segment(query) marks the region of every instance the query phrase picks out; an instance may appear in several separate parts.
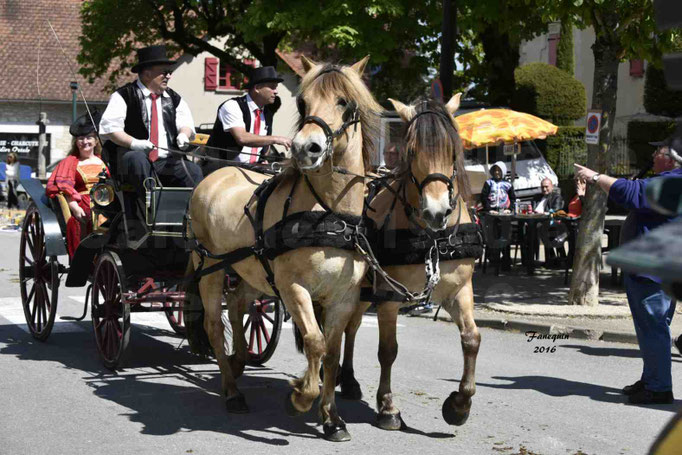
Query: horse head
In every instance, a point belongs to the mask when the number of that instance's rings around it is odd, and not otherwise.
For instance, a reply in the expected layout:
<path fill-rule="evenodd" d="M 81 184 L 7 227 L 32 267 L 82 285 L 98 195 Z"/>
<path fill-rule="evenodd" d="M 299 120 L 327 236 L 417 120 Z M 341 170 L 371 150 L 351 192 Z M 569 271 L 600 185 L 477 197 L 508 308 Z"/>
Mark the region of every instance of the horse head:
<path fill-rule="evenodd" d="M 362 74 L 369 58 L 368 56 L 350 66 L 340 66 L 329 64 L 318 64 L 302 56 L 301 60 L 305 73 L 296 99 L 300 116 L 298 131 L 293 140 L 292 155 L 298 168 L 304 170 L 318 170 L 331 157 L 333 162 L 338 162 L 348 150 L 357 150 L 359 159 L 364 162 L 365 168 L 369 165 L 371 152 L 377 137 L 379 114 L 382 110 L 362 80 Z M 352 147 L 353 142 L 358 146 Z"/>
<path fill-rule="evenodd" d="M 464 165 L 462 144 L 453 115 L 459 106 L 461 94 L 456 94 L 444 105 L 441 101 L 429 100 L 421 100 L 411 105 L 406 105 L 393 99 L 389 99 L 397 112 L 406 124 L 405 133 L 405 145 L 401 153 L 399 172 L 411 181 L 415 186 L 419 196 L 419 215 L 430 230 L 442 230 L 447 226 L 450 214 L 457 208 L 458 200 L 468 200 L 470 191 Z"/>

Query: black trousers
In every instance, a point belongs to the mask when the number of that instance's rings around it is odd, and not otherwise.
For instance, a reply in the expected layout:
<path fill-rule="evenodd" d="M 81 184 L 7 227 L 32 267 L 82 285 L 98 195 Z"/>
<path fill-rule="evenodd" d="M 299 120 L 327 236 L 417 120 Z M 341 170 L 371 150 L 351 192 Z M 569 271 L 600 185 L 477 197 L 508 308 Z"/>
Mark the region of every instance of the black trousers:
<path fill-rule="evenodd" d="M 159 159 L 153 163 L 150 162 L 146 153 L 137 151 L 128 151 L 120 156 L 120 160 L 117 166 L 118 175 L 122 182 L 128 184 L 140 195 L 144 195 L 145 191 L 143 184 L 144 180 L 149 177 L 153 177 L 152 168 L 153 168 L 162 185 L 172 187 L 194 187 L 202 180 L 203 176 L 201 169 L 197 164 L 174 156 Z"/>

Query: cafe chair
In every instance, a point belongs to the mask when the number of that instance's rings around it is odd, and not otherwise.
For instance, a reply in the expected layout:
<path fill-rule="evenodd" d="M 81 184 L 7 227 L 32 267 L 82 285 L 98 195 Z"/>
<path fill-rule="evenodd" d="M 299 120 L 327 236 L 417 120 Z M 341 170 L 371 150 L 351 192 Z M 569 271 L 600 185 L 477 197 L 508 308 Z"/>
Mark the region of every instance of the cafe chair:
<path fill-rule="evenodd" d="M 571 234 L 567 225 L 560 220 L 546 219 L 541 222 L 538 231 L 538 235 L 545 248 L 545 257 L 546 265 L 550 260 L 550 256 L 554 253 L 554 260 L 561 264 L 564 270 L 564 284 L 568 285 L 568 277 L 573 257 L 573 252 L 569 242 Z M 568 253 L 566 253 L 565 245 L 568 245 Z"/>
<path fill-rule="evenodd" d="M 504 251 L 510 248 L 512 244 L 512 223 L 510 218 L 501 218 L 485 214 L 481 219 L 483 226 L 483 233 L 485 244 L 484 254 L 481 260 L 483 267 L 483 272 L 486 273 L 488 262 L 496 264 L 496 275 L 499 276 L 500 269 L 503 261 Z"/>

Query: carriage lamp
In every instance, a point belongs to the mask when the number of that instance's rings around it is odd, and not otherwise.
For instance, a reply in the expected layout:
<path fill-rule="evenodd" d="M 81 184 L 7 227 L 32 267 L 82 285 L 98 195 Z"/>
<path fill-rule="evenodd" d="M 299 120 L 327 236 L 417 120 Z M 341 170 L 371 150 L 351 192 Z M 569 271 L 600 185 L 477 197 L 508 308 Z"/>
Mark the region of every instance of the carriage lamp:
<path fill-rule="evenodd" d="M 115 194 L 113 186 L 107 183 L 97 183 L 92 189 L 91 193 L 92 199 L 98 206 L 105 207 L 115 200 Z"/>

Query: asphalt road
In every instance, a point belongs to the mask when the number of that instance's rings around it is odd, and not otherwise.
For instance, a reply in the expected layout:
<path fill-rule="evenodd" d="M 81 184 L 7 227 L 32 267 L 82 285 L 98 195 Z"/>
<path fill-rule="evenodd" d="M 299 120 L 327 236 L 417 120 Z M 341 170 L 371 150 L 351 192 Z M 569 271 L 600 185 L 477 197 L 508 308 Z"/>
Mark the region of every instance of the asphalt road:
<path fill-rule="evenodd" d="M 460 383 L 462 357 L 457 331 L 454 324 L 401 316 L 398 331 L 400 350 L 393 372 L 393 390 L 405 424 L 403 431 L 387 432 L 374 426 L 374 396 L 379 378 L 376 319 L 367 314 L 357 340 L 356 373 L 366 397 L 360 402 L 336 400 L 353 439 L 349 442 L 336 444 L 322 440 L 315 409 L 299 418 L 287 417 L 283 406 L 289 379 L 303 371 L 306 360 L 295 351 L 290 327 L 285 327 L 275 356 L 262 368 L 249 368 L 239 382 L 252 410 L 248 415 L 228 415 L 219 396 L 218 367 L 189 353 L 186 343 L 172 333 L 162 314 L 132 314 L 133 325 L 127 368 L 114 374 L 103 367 L 97 356 L 89 318 L 79 323 L 59 321 L 47 343 L 35 342 L 23 327 L 16 268 L 19 235 L 0 231 L 0 454 L 213 454 L 217 452 L 266 454 L 373 453 L 409 454 L 418 453 L 501 454 L 643 454 L 682 401 L 677 399 L 675 406 L 638 407 L 626 405 L 618 389 L 638 378 L 641 366 L 636 346 L 579 340 L 527 341 L 525 335 L 484 329 L 477 371 L 477 392 L 469 421 L 463 427 L 449 427 L 441 417 L 441 403 Z M 82 309 L 83 289 L 61 288 L 59 315 L 78 315 Z M 682 383 L 682 357 L 673 357 L 674 383 Z M 557 346 L 555 352 L 540 353 L 536 348 Z"/>

